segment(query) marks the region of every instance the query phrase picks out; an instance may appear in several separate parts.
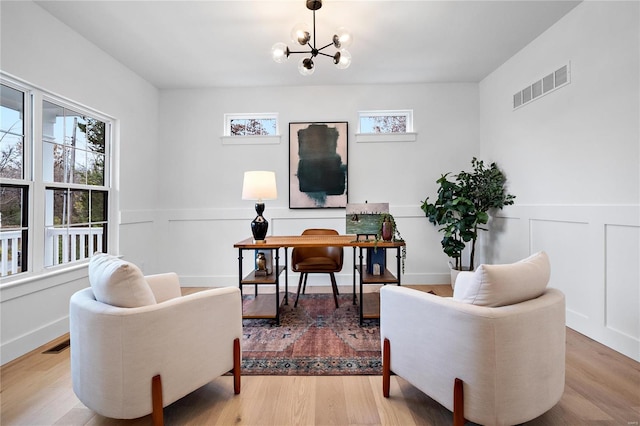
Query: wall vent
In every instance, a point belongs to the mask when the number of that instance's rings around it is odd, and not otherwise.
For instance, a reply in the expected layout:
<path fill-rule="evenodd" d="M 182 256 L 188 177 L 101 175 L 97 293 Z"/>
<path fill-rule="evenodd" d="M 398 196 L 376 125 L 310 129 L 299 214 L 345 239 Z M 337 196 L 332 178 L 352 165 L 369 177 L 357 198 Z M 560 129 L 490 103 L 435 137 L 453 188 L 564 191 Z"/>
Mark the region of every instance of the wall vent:
<path fill-rule="evenodd" d="M 517 109 L 536 99 L 570 83 L 570 62 L 560 68 L 521 90 L 517 92 L 513 95 L 513 110 Z"/>

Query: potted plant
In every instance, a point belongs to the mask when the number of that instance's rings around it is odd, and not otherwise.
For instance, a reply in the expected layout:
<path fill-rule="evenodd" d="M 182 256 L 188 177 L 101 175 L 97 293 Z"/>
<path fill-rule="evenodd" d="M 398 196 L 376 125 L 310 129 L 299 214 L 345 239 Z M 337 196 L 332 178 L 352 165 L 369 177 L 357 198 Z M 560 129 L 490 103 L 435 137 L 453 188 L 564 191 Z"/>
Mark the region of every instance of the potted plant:
<path fill-rule="evenodd" d="M 378 218 L 377 231 L 375 241 L 374 250 L 377 250 L 377 242 L 381 240 L 386 241 L 404 241 L 398 229 L 394 216 L 389 213 L 381 213 Z M 402 271 L 404 274 L 404 266 L 406 258 L 406 246 L 402 246 L 401 251 Z"/>
<path fill-rule="evenodd" d="M 456 175 L 449 173 L 443 174 L 436 182 L 439 186 L 436 200 L 430 204 L 428 196 L 422 203 L 421 207 L 429 221 L 439 228 L 443 235 L 441 242 L 444 253 L 454 260 L 450 263 L 452 270 L 452 286 L 455 282 L 456 271 L 475 269 L 476 242 L 479 230 L 488 230 L 482 226 L 488 223 L 490 210 L 499 209 L 514 203 L 515 196 L 507 193 L 506 188 L 506 177 L 494 162 L 489 167 L 485 167 L 484 162 L 474 157 L 471 162 L 472 168 L 471 172 L 462 171 Z M 471 247 L 468 264 L 464 265 L 462 258 L 462 253 L 468 242 Z"/>

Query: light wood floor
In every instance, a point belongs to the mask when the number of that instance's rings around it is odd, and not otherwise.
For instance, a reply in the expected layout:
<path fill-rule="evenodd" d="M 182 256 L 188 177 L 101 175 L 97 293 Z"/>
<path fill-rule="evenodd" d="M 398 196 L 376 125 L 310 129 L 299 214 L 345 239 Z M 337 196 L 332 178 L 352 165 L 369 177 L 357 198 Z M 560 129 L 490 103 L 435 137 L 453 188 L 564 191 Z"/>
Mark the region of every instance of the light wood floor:
<path fill-rule="evenodd" d="M 241 395 L 233 395 L 232 377 L 224 375 L 165 409 L 165 425 L 451 425 L 452 414 L 399 377 L 392 376 L 390 398 L 382 398 L 381 376 L 294 377 L 243 376 Z M 566 388 L 563 398 L 553 409 L 526 425 L 638 425 L 640 420 L 640 364 L 567 328 Z M 69 337 L 62 337 L 2 367 L 0 371 L 1 385 L 0 425 L 147 425 L 151 423 L 150 416 L 128 421 L 108 419 L 93 413 L 74 396 L 71 385 L 68 348 L 57 354 L 41 353 Z M 444 296 L 443 287 L 433 287 Z"/>

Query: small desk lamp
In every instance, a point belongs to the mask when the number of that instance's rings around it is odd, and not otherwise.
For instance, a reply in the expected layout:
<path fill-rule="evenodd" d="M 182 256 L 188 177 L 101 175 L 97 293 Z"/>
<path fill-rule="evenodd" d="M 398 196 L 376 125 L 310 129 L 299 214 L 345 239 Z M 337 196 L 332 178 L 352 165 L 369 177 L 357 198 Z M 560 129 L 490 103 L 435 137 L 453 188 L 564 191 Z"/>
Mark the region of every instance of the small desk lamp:
<path fill-rule="evenodd" d="M 264 205 L 263 200 L 271 200 L 277 198 L 277 190 L 276 185 L 275 172 L 269 171 L 246 171 L 244 175 L 242 194 L 242 200 L 257 200 L 255 207 L 257 215 L 251 223 L 251 227 L 254 239 L 256 243 L 264 243 L 268 228 L 268 221 L 261 215 L 264 211 Z"/>

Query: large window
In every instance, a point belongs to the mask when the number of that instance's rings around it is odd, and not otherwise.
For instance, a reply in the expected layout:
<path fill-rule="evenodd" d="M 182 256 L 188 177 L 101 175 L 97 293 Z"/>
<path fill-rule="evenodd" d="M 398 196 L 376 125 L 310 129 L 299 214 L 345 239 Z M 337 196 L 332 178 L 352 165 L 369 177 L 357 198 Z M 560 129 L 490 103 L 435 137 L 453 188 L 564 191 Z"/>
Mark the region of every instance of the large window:
<path fill-rule="evenodd" d="M 23 272 L 43 273 L 50 267 L 81 261 L 88 258 L 96 251 L 106 252 L 109 220 L 110 177 L 109 164 L 111 133 L 111 120 L 87 109 L 15 81 L 2 78 L 0 106 L 0 167 L 1 189 L 0 216 L 0 276 L 14 275 Z"/>
<path fill-rule="evenodd" d="M 44 99 L 42 103 L 42 167 L 45 190 L 44 216 L 45 220 L 45 267 L 88 258 L 96 251 L 106 251 L 107 205 L 108 193 L 105 186 L 105 152 L 108 128 L 107 123 L 89 115 Z"/>

